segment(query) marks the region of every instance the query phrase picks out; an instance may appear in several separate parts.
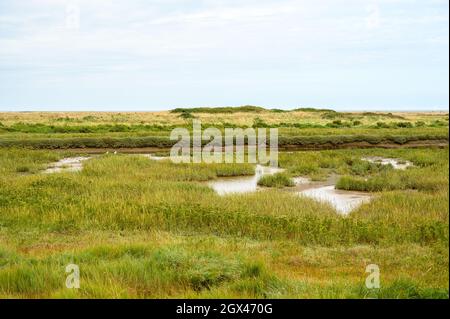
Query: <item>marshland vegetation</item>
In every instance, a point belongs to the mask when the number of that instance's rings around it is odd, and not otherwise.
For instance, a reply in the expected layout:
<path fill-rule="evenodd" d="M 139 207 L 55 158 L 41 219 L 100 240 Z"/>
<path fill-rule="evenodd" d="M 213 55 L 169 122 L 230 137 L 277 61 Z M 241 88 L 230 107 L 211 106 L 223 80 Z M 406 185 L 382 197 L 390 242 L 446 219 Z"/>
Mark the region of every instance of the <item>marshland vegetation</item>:
<path fill-rule="evenodd" d="M 84 150 L 60 150 L 28 149 L 9 144 L 0 148 L 0 297 L 47 298 L 199 298 L 368 298 L 448 298 L 449 277 L 449 157 L 448 148 L 351 149 L 279 152 L 279 166 L 285 171 L 263 177 L 263 190 L 251 193 L 219 195 L 210 187 L 210 183 L 219 179 L 254 175 L 255 167 L 250 164 L 178 164 L 130 154 L 100 154 L 84 161 L 81 171 L 43 174 L 46 169 L 63 158 L 85 156 Z M 360 114 L 353 120 L 362 122 L 362 128 L 283 128 L 285 136 L 317 138 L 318 131 L 323 136 L 347 136 L 362 130 L 374 136 L 393 129 L 404 137 L 420 132 L 438 132 L 448 138 L 448 127 L 431 127 L 434 120 L 445 120 L 445 114 Z M 142 120 L 156 125 L 186 123 L 180 116 L 186 109 L 157 115 L 116 114 L 78 113 L 59 114 L 31 113 L 0 114 L 3 127 L 12 127 L 17 122 L 51 125 L 102 125 L 113 119 L 132 125 Z M 295 194 L 290 186 L 294 176 L 319 181 L 326 180 L 334 176 L 337 189 L 367 192 L 372 198 L 343 217 L 329 204 Z M 12 140 L 29 141 L 39 138 L 48 144 L 69 138 L 144 138 L 148 132 L 121 133 L 79 133 L 25 132 L 2 130 L 0 141 Z M 256 116 L 270 123 L 302 115 L 307 122 L 315 118 L 324 126 L 331 111 L 306 109 L 289 112 L 274 110 L 254 110 L 246 112 L 221 111 L 238 126 Z M 366 267 L 377 263 L 381 272 L 381 288 L 372 290 L 365 287 Z M 67 289 L 65 266 L 71 262 L 80 266 L 80 289 Z M 371 128 L 381 116 L 386 121 L 425 121 L 425 125 L 400 128 Z M 380 163 L 367 161 L 366 157 L 380 157 L 408 161 L 413 164 L 402 171 Z M 210 117 L 209 113 L 190 112 L 195 117 Z M 250 119 L 242 119 L 241 113 L 250 114 Z M 218 115 L 212 112 L 209 122 Z"/>
<path fill-rule="evenodd" d="M 391 156 L 409 159 L 416 165 L 404 171 L 397 171 L 392 168 L 358 160 L 361 155 L 385 155 L 387 150 L 346 150 L 282 153 L 279 163 L 291 173 L 320 178 L 331 173 L 346 174 L 338 183 L 348 189 L 360 189 L 360 178 L 370 186 L 380 179 L 385 188 L 364 187 L 377 196 L 369 203 L 364 204 L 347 216 L 338 215 L 331 206 L 273 188 L 254 193 L 219 196 L 203 182 L 223 176 L 234 176 L 252 173 L 254 169 L 246 164 L 174 164 L 169 161 L 155 161 L 141 156 L 118 154 L 104 155 L 85 161 L 83 171 L 74 173 L 40 174 L 47 164 L 69 154 L 38 150 L 2 149 L 0 157 L 1 256 L 0 281 L 0 295 L 7 297 L 302 297 L 362 297 L 376 295 L 380 297 L 448 297 L 448 150 L 389 150 Z M 365 268 L 366 263 L 376 263 L 387 272 L 383 276 L 383 288 L 374 292 L 364 288 Z M 64 289 L 64 264 L 74 262 L 82 265 L 82 287 L 76 291 Z M 20 173 L 19 167 L 29 167 L 27 174 Z"/>
<path fill-rule="evenodd" d="M 170 131 L 176 127 L 192 128 L 192 119 L 199 119 L 204 127 L 212 126 L 220 129 L 238 127 L 278 128 L 280 136 L 279 142 L 281 147 L 312 148 L 324 148 L 350 146 L 374 146 L 415 144 L 442 144 L 448 142 L 448 112 L 412 112 L 394 113 L 372 112 L 340 112 L 324 109 L 302 108 L 287 111 L 250 106 L 237 107 L 180 109 L 163 112 L 127 112 L 119 113 L 97 112 L 38 112 L 0 113 L 0 147 L 23 147 L 39 149 L 104 148 L 169 147 L 175 143 L 169 139 Z"/>

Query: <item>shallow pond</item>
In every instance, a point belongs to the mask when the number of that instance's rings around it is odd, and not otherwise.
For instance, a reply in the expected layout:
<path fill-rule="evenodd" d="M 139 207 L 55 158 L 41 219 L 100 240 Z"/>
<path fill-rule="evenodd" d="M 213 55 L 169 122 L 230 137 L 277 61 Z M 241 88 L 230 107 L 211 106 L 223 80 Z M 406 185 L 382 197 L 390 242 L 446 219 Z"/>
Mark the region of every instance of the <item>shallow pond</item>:
<path fill-rule="evenodd" d="M 336 190 L 334 185 L 337 177 L 332 175 L 326 182 L 314 182 L 305 177 L 293 177 L 295 187 L 289 188 L 285 188 L 286 191 L 293 191 L 298 195 L 308 197 L 320 202 L 328 203 L 339 213 L 345 215 L 349 213 L 360 205 L 369 201 L 372 196 L 366 193 L 348 191 Z M 262 188 L 257 185 L 258 180 L 265 175 L 270 175 L 284 171 L 284 169 L 259 166 L 258 164 L 255 176 L 243 177 L 230 177 L 222 178 L 209 182 L 208 185 L 216 191 L 220 195 L 224 195 L 236 193 L 243 193 L 254 192 Z"/>
<path fill-rule="evenodd" d="M 219 195 L 223 195 L 235 193 L 240 193 L 253 192 L 260 188 L 257 184 L 260 178 L 265 175 L 272 175 L 276 173 L 283 172 L 284 169 L 272 167 L 257 165 L 255 171 L 255 175 L 251 176 L 241 177 L 228 177 L 220 178 L 216 180 L 209 182 L 208 185 L 216 191 Z"/>
<path fill-rule="evenodd" d="M 326 186 L 314 187 L 303 190 L 297 193 L 301 196 L 304 196 L 321 202 L 330 204 L 337 212 L 346 215 L 364 203 L 369 202 L 372 196 L 366 193 L 359 192 L 345 191 L 335 189 L 335 185 L 328 185 Z"/>
<path fill-rule="evenodd" d="M 408 167 L 413 166 L 412 162 L 404 160 L 392 158 L 386 158 L 374 156 L 370 157 L 363 157 L 362 160 L 367 161 L 373 163 L 384 165 L 393 165 L 391 166 L 395 169 L 405 170 Z"/>
<path fill-rule="evenodd" d="M 48 174 L 63 172 L 77 172 L 82 170 L 83 166 L 82 162 L 91 158 L 92 157 L 83 157 L 79 156 L 81 157 L 76 157 L 64 158 L 60 160 L 57 162 L 50 164 L 50 167 L 49 167 L 43 171 L 43 173 Z"/>

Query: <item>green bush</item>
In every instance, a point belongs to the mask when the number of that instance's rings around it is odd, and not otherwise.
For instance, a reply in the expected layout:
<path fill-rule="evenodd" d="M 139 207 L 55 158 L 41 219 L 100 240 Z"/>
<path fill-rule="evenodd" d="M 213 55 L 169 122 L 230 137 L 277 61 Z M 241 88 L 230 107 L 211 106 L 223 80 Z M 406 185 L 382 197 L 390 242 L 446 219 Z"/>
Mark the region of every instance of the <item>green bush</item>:
<path fill-rule="evenodd" d="M 29 172 L 30 170 L 31 169 L 27 166 L 20 166 L 16 168 L 16 172 L 21 173 Z"/>
<path fill-rule="evenodd" d="M 423 127 L 427 124 L 423 121 L 417 121 L 416 123 L 415 121 L 415 126 L 418 127 Z"/>
<path fill-rule="evenodd" d="M 395 126 L 399 128 L 411 128 L 413 127 L 412 123 L 408 122 L 398 122 L 394 124 L 396 125 Z"/>
<path fill-rule="evenodd" d="M 245 105 L 246 106 L 232 107 L 208 107 L 186 108 L 178 108 L 171 110 L 171 113 L 182 113 L 186 112 L 193 113 L 233 113 L 244 112 L 248 113 L 255 112 L 260 112 L 267 111 L 267 110 L 261 107 L 257 106 Z"/>
<path fill-rule="evenodd" d="M 260 118 L 258 117 L 257 116 L 254 120 L 252 127 L 255 128 L 267 128 L 271 126 L 269 125 Z"/>
<path fill-rule="evenodd" d="M 389 124 L 382 122 L 377 122 L 376 124 L 376 128 L 390 128 L 391 126 Z"/>

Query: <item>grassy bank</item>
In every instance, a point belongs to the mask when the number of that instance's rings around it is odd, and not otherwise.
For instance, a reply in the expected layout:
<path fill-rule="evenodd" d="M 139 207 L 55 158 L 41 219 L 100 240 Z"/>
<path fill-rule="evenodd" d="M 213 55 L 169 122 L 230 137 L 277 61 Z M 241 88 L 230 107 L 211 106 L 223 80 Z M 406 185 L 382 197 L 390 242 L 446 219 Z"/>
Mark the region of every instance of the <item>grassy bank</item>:
<path fill-rule="evenodd" d="M 172 130 L 179 127 L 192 131 L 192 121 L 196 119 L 201 121 L 203 129 L 210 127 L 218 128 L 224 134 L 224 128 L 277 128 L 279 135 L 279 147 L 298 149 L 325 149 L 359 147 L 382 147 L 444 145 L 448 144 L 448 113 L 442 112 L 420 113 L 340 112 L 324 109 L 300 108 L 289 111 L 250 106 L 237 107 L 178 109 L 168 112 L 146 112 L 122 113 L 90 112 L 42 112 L 0 113 L 0 148 L 17 147 L 37 149 L 128 148 L 143 148 L 148 147 L 169 148 L 177 141 L 171 141 L 169 137 Z"/>
<path fill-rule="evenodd" d="M 59 149 L 82 148 L 142 148 L 147 147 L 168 148 L 174 145 L 178 141 L 172 140 L 167 136 L 129 136 L 107 137 L 103 135 L 98 135 L 90 137 L 76 136 L 78 137 L 37 137 L 26 135 L 21 135 L 17 137 L 3 136 L 0 137 L 0 148 L 17 147 L 21 147 L 35 149 Z M 409 134 L 391 135 L 383 135 L 378 132 L 370 134 L 330 135 L 280 136 L 278 140 L 279 147 L 294 148 L 332 148 L 349 147 L 356 143 L 365 143 L 367 147 L 381 145 L 385 144 L 390 145 L 404 145 L 410 143 L 444 144 L 448 143 L 448 131 L 442 130 L 433 134 L 416 134 L 413 132 L 406 132 Z M 203 141 L 204 145 L 209 141 Z"/>

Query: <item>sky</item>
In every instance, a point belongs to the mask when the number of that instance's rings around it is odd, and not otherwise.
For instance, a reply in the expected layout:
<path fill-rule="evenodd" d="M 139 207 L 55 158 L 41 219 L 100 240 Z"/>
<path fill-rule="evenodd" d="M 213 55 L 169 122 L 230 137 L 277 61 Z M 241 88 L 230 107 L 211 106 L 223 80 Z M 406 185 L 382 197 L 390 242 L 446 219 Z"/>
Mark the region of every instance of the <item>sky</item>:
<path fill-rule="evenodd" d="M 179 107 L 255 105 L 273 108 L 323 107 L 343 110 L 449 110 L 449 0 L 145 0 L 0 0 L 0 111 L 143 111 L 164 110 Z"/>

